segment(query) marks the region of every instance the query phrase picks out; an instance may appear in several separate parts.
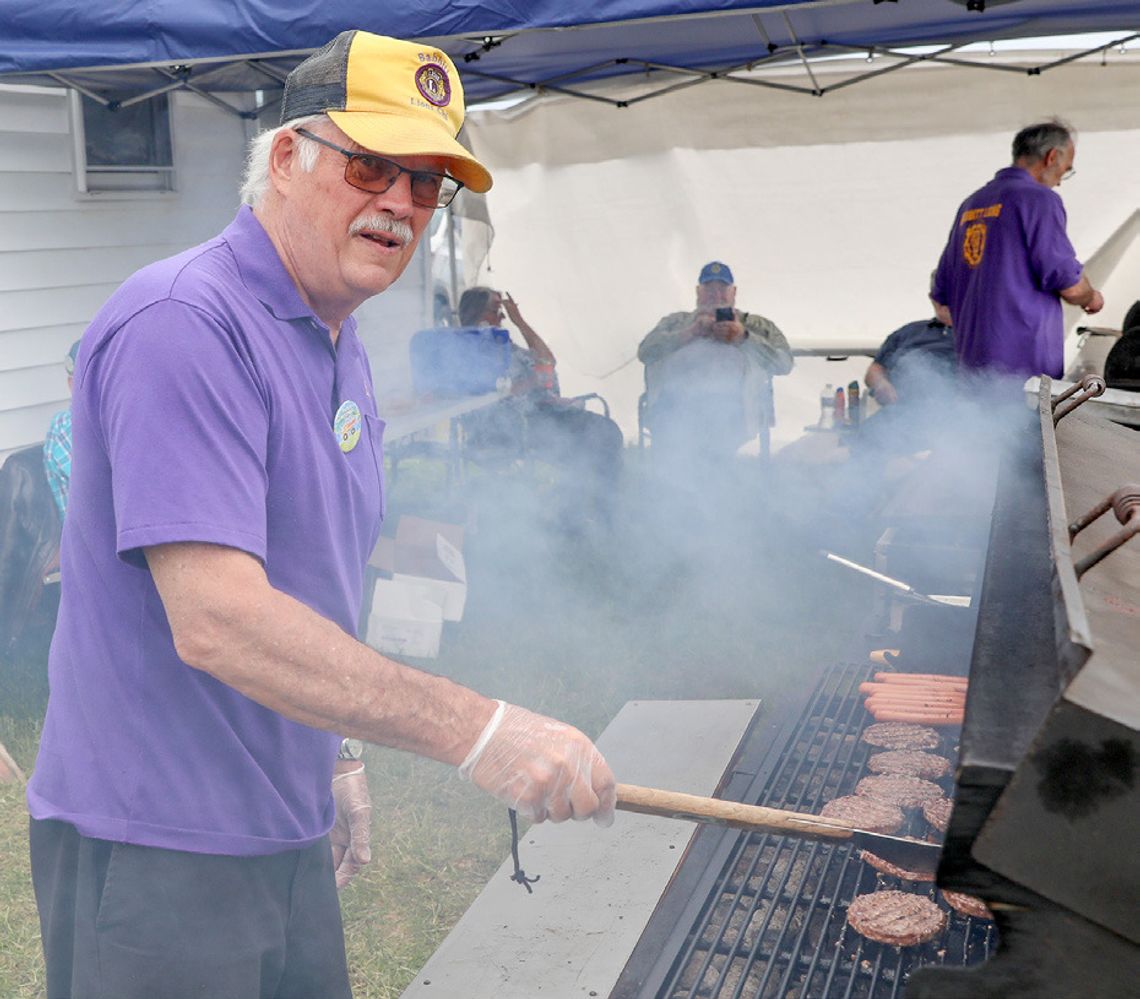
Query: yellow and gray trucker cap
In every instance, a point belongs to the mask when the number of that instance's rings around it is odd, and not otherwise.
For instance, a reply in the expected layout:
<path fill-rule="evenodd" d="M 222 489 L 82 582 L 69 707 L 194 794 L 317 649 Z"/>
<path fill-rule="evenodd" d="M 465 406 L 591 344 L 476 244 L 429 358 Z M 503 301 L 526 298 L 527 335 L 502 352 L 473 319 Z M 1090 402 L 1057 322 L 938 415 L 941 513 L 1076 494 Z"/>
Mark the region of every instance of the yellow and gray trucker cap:
<path fill-rule="evenodd" d="M 369 151 L 393 156 L 412 155 L 439 156 L 446 160 L 448 172 L 476 194 L 491 188 L 491 174 L 456 138 L 465 118 L 462 84 L 451 58 L 435 47 L 355 30 L 344 31 L 301 63 L 286 77 L 280 123 L 325 112 L 350 139 Z"/>

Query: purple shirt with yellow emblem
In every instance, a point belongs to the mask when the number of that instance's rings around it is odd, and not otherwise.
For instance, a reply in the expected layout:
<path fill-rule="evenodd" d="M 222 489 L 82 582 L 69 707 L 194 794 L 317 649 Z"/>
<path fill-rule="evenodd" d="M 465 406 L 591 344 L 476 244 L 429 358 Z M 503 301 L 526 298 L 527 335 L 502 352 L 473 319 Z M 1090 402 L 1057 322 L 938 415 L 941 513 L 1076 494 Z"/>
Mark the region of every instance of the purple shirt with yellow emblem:
<path fill-rule="evenodd" d="M 1066 214 L 1059 194 L 1038 182 L 1023 168 L 1011 167 L 998 171 L 993 180 L 968 198 L 960 207 L 932 283 L 932 299 L 950 307 L 960 367 L 1022 377 L 1044 374 L 1060 378 L 1063 366 L 1063 324 L 1059 292 L 1078 283 L 1083 269 L 1066 234 Z"/>
<path fill-rule="evenodd" d="M 171 542 L 206 542 L 244 550 L 264 564 L 270 584 L 355 634 L 365 563 L 376 541 L 382 514 L 382 423 L 377 416 L 369 364 L 351 318 L 343 325 L 335 349 L 328 330 L 304 303 L 263 228 L 247 207 L 218 238 L 134 274 L 108 301 L 85 333 L 75 376 L 71 498 L 62 541 L 62 600 L 50 657 L 50 700 L 28 802 L 34 818 L 66 820 L 88 837 L 203 853 L 256 856 L 309 845 L 329 831 L 335 812 L 329 788 L 339 737 L 289 720 L 181 661 L 142 549 Z"/>

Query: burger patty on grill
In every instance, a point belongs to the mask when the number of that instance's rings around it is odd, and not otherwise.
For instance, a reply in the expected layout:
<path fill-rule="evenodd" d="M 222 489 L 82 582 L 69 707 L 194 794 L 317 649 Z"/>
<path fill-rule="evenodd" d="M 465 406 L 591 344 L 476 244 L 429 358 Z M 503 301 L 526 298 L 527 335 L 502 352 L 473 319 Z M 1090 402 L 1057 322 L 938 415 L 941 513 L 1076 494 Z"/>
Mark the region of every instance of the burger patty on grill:
<path fill-rule="evenodd" d="M 905 722 L 881 722 L 867 726 L 862 735 L 863 741 L 873 746 L 885 749 L 908 749 L 921 750 L 938 748 L 942 741 L 937 731 L 931 727 Z"/>
<path fill-rule="evenodd" d="M 943 796 L 943 791 L 936 783 L 917 777 L 893 775 L 880 775 L 863 778 L 856 786 L 855 795 L 867 796 L 891 802 L 902 808 L 917 808 L 927 801 L 933 800 Z"/>
<path fill-rule="evenodd" d="M 872 773 L 909 776 L 931 779 L 944 778 L 950 771 L 950 761 L 944 757 L 917 750 L 891 750 L 870 755 L 867 766 Z"/>
<path fill-rule="evenodd" d="M 951 798 L 939 798 L 923 802 L 922 807 L 922 813 L 927 822 L 940 832 L 945 833 L 949 823 L 953 802 Z"/>
<path fill-rule="evenodd" d="M 942 890 L 942 897 L 951 908 L 963 915 L 986 920 L 992 920 L 994 916 L 982 900 L 972 895 L 950 891 Z"/>
<path fill-rule="evenodd" d="M 855 828 L 878 833 L 893 834 L 901 828 L 905 819 L 901 810 L 895 805 L 875 798 L 859 796 L 843 796 L 826 803 L 820 813 L 822 817 L 838 819 L 849 823 Z"/>
<path fill-rule="evenodd" d="M 887 890 L 858 896 L 851 903 L 847 912 L 847 921 L 853 930 L 872 940 L 897 946 L 911 946 L 934 938 L 942 931 L 946 923 L 946 912 L 925 896 L 896 890 Z"/>
<path fill-rule="evenodd" d="M 935 877 L 935 872 L 933 868 L 922 870 L 910 870 L 902 868 L 867 850 L 860 850 L 860 857 L 866 863 L 882 873 L 905 880 L 926 882 L 933 881 Z"/>

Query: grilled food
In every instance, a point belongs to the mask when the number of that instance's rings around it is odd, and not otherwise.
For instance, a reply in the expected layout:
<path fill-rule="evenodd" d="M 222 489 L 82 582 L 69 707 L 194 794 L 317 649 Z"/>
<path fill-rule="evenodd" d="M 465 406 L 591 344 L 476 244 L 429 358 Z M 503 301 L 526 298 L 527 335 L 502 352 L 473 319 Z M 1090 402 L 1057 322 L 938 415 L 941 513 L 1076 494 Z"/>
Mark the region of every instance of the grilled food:
<path fill-rule="evenodd" d="M 838 819 L 850 824 L 855 828 L 877 833 L 894 834 L 902 827 L 905 818 L 900 808 L 892 804 L 875 798 L 855 796 L 838 797 L 825 804 L 820 813 L 822 817 Z"/>
<path fill-rule="evenodd" d="M 953 803 L 951 798 L 940 798 L 923 802 L 922 807 L 923 816 L 929 824 L 940 832 L 945 833 L 948 827 Z"/>
<path fill-rule="evenodd" d="M 935 877 L 935 872 L 933 868 L 921 870 L 910 870 L 902 868 L 867 850 L 861 850 L 860 855 L 862 860 L 870 866 L 880 872 L 903 880 L 925 882 L 933 881 Z"/>
<path fill-rule="evenodd" d="M 856 795 L 866 796 L 891 802 L 902 808 L 918 808 L 925 802 L 944 796 L 942 789 L 932 782 L 918 777 L 891 775 L 879 775 L 863 778 L 856 786 Z"/>
<path fill-rule="evenodd" d="M 952 909 L 965 916 L 987 920 L 993 920 L 992 913 L 982 900 L 972 895 L 950 891 L 943 890 L 941 894 L 943 898 Z"/>
<path fill-rule="evenodd" d="M 852 929 L 871 940 L 897 946 L 911 946 L 932 939 L 940 934 L 946 925 L 946 912 L 925 896 L 902 891 L 888 890 L 857 896 L 848 907 L 847 920 Z"/>
<path fill-rule="evenodd" d="M 941 738 L 935 729 L 923 725 L 897 722 L 883 722 L 868 726 L 862 734 L 863 741 L 873 746 L 889 750 L 900 749 L 926 750 L 938 748 L 941 743 Z"/>
<path fill-rule="evenodd" d="M 929 779 L 936 779 L 946 776 L 950 771 L 950 761 L 944 757 L 917 750 L 891 750 L 872 755 L 869 759 L 867 766 L 872 773 L 892 775 L 911 776 Z"/>

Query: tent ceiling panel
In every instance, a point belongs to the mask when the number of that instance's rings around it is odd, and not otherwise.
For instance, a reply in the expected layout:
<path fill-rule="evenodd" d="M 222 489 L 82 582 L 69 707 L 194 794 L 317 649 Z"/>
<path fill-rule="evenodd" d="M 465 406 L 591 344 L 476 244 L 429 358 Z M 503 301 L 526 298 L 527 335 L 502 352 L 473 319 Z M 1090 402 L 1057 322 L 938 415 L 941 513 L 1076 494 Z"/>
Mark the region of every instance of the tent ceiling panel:
<path fill-rule="evenodd" d="M 5 39 L 0 43 L 0 81 L 79 86 L 106 100 L 122 102 L 172 84 L 214 93 L 279 89 L 281 79 L 303 56 L 350 26 L 436 43 L 457 61 L 470 103 L 528 90 L 571 91 L 583 82 L 622 76 L 687 83 L 735 69 L 859 49 L 923 45 L 962 45 L 970 42 L 1100 31 L 1130 32 L 1140 27 L 1136 0 L 904 0 L 667 0 L 610 0 L 588 5 L 588 14 L 559 0 L 431 0 L 399 5 L 350 0 L 335 5 L 267 0 L 138 0 L 130 5 L 99 2 L 78 5 L 72 0 L 0 0 Z"/>

